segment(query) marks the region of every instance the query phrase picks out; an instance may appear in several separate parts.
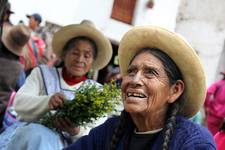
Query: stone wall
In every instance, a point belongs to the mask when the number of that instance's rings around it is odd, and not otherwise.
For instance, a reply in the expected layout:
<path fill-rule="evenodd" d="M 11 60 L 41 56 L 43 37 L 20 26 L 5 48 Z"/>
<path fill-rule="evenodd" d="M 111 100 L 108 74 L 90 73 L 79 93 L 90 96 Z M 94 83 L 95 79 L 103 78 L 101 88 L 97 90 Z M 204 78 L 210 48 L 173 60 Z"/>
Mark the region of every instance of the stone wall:
<path fill-rule="evenodd" d="M 198 0 L 181 0 L 177 16 L 176 22 L 176 26 L 175 30 L 186 38 L 198 53 L 203 63 L 206 74 L 207 82 L 207 87 L 213 82 L 221 77 L 218 72 L 225 70 L 224 42 L 225 36 L 225 19 L 224 21 L 225 15 L 225 0 L 206 0 L 202 1 Z"/>

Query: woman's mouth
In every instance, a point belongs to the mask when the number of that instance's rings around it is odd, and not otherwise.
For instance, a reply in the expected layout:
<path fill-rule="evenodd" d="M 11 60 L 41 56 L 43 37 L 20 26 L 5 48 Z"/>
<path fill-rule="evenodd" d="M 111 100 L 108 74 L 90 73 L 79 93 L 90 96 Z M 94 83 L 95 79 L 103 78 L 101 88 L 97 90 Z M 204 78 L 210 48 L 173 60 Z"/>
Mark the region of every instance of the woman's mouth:
<path fill-rule="evenodd" d="M 133 97 L 142 98 L 146 98 L 146 95 L 142 94 L 143 93 L 132 92 L 128 92 L 127 95 L 127 97 Z"/>

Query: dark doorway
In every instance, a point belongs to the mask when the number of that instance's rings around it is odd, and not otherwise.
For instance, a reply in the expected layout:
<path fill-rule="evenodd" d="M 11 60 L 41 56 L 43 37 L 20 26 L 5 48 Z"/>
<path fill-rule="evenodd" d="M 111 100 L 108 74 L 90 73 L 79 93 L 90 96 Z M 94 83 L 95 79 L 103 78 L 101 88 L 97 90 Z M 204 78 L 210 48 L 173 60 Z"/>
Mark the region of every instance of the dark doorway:
<path fill-rule="evenodd" d="M 118 54 L 118 44 L 116 44 L 112 43 L 113 53 L 113 55 L 108 65 L 102 69 L 100 71 L 99 69 L 97 81 L 102 84 L 104 84 L 106 79 L 106 77 L 108 73 L 108 68 L 111 64 L 112 67 L 115 67 L 119 65 L 117 63 L 116 65 L 114 61 L 115 59 Z"/>

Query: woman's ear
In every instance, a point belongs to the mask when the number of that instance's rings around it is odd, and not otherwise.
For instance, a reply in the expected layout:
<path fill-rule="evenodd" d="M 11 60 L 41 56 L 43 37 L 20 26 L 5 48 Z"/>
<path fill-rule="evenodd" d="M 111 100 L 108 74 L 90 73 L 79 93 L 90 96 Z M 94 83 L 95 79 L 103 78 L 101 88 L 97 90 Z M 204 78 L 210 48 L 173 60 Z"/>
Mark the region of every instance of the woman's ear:
<path fill-rule="evenodd" d="M 170 91 L 170 97 L 168 101 L 169 103 L 173 103 L 174 102 L 181 96 L 184 91 L 184 82 L 181 80 L 177 80 L 176 83 L 171 86 Z"/>

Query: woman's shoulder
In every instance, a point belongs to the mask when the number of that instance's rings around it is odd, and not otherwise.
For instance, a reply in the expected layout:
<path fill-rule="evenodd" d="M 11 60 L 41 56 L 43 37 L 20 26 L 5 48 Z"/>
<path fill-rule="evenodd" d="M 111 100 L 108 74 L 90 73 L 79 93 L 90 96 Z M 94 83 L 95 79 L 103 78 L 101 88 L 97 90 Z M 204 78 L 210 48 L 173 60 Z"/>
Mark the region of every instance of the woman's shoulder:
<path fill-rule="evenodd" d="M 105 130 L 110 131 L 115 128 L 116 128 L 117 124 L 118 126 L 119 121 L 119 117 L 118 116 L 115 116 L 108 118 L 104 123 L 100 125 L 93 129 L 100 131 L 101 133 L 103 130 L 107 131 Z"/>
<path fill-rule="evenodd" d="M 176 128 L 174 135 L 174 138 L 177 140 L 179 140 L 179 143 L 185 143 L 186 145 L 193 146 L 202 146 L 215 147 L 215 145 L 212 134 L 209 132 L 207 128 L 199 124 L 197 124 L 183 117 L 179 116 L 178 116 L 176 120 L 177 123 Z"/>
<path fill-rule="evenodd" d="M 176 128 L 177 132 L 179 132 L 185 135 L 190 136 L 197 136 L 201 135 L 204 136 L 208 136 L 212 137 L 212 136 L 208 130 L 208 129 L 203 126 L 199 124 L 197 124 L 188 119 L 181 116 L 178 116 L 176 120 L 177 123 Z"/>

